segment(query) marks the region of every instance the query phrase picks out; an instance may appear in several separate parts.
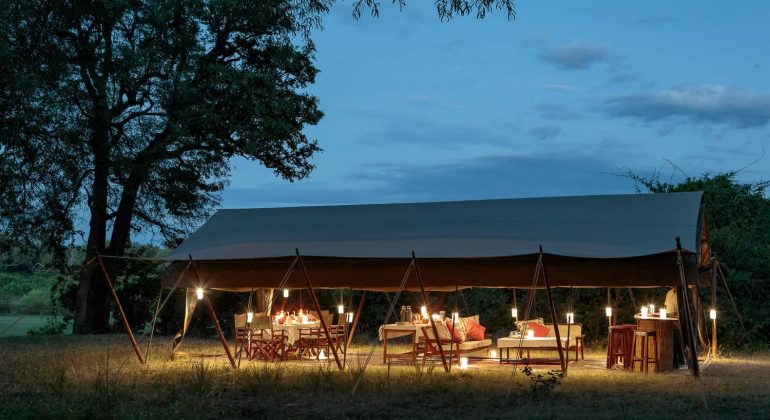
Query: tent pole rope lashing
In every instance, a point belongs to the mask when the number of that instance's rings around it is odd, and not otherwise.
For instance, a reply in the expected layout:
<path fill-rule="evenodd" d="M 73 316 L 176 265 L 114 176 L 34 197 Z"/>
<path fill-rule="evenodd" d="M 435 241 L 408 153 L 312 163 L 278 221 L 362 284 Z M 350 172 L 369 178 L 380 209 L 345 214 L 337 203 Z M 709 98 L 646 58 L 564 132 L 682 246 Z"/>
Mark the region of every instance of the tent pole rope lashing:
<path fill-rule="evenodd" d="M 185 267 L 180 273 L 176 281 L 169 292 L 165 299 L 164 299 L 161 304 L 160 299 L 162 295 L 163 288 L 161 287 L 158 300 L 158 305 L 152 319 L 149 339 L 146 350 L 145 355 L 145 361 L 148 361 L 150 347 L 154 334 L 155 327 L 157 318 L 163 308 L 166 304 L 181 281 L 183 277 L 185 272 L 189 269 L 191 263 L 189 260 Z"/>
<path fill-rule="evenodd" d="M 565 361 L 563 348 L 560 335 L 557 314 L 555 309 L 555 305 L 553 301 L 551 288 L 547 273 L 547 269 L 544 255 L 542 245 L 540 245 L 539 250 L 542 257 L 542 272 L 544 283 L 546 288 L 546 292 L 554 330 L 562 370 L 565 377 L 567 374 L 567 364 Z"/>
<path fill-rule="evenodd" d="M 407 281 L 414 269 L 414 259 L 412 259 L 409 264 L 403 276 L 397 294 L 391 303 L 390 303 L 383 323 L 386 325 L 391 315 L 395 313 L 395 305 L 401 293 L 404 289 Z M 351 395 L 354 395 L 358 388 L 365 372 L 370 362 L 374 352 L 377 347 L 377 341 L 371 347 L 363 366 L 357 375 L 352 389 L 351 390 Z M 363 306 L 363 297 L 362 299 L 358 310 Z"/>
<path fill-rule="evenodd" d="M 117 295 L 103 261 L 100 255 L 97 255 L 97 260 L 102 272 L 104 278 L 108 286 L 112 296 L 118 308 L 126 333 L 139 360 L 140 364 L 144 364 L 145 362 L 128 321 L 120 301 Z"/>
<path fill-rule="evenodd" d="M 444 368 L 447 373 L 451 370 L 447 362 L 446 358 L 435 321 L 431 315 L 430 320 L 432 328 L 436 342 Z M 428 306 L 428 298 L 424 286 L 414 250 L 412 250 L 412 259 L 416 276 L 418 283 L 423 299 L 425 305 Z"/>
<path fill-rule="evenodd" d="M 727 291 L 729 299 L 730 299 L 735 312 L 741 326 L 745 333 L 748 334 L 748 333 L 734 299 L 727 282 L 723 271 L 721 267 L 721 263 L 717 260 L 717 266 L 719 274 L 721 278 L 726 291 Z"/>
<path fill-rule="evenodd" d="M 312 301 L 319 315 L 321 325 L 337 366 L 340 371 L 344 369 L 338 355 L 337 348 L 333 345 L 331 336 L 329 331 L 329 327 L 326 322 L 322 313 L 322 309 L 316 295 L 309 276 L 304 260 L 301 256 L 298 249 L 295 249 L 302 271 Z"/>

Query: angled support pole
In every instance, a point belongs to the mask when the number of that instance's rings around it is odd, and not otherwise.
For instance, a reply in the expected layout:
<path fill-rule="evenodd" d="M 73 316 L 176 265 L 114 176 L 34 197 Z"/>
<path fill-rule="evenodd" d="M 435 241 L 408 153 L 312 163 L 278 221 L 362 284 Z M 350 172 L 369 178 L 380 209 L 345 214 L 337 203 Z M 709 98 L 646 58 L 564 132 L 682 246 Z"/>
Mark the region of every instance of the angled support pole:
<path fill-rule="evenodd" d="M 206 293 L 204 296 L 209 314 L 212 319 L 216 331 L 230 363 L 233 369 L 237 369 L 237 365 L 226 340 L 221 329 L 220 324 L 212 303 L 208 295 Z M 190 259 L 195 276 L 199 283 L 200 284 L 201 279 L 198 271 L 197 266 L 190 255 Z"/>
<path fill-rule="evenodd" d="M 329 331 L 329 327 L 326 322 L 323 316 L 321 316 L 322 309 L 316 295 L 309 276 L 304 260 L 300 255 L 299 250 L 295 249 L 298 260 L 302 268 L 303 275 L 314 305 L 319 315 L 322 328 L 327 339 L 330 344 L 329 346 L 339 370 L 344 370 L 338 354 L 336 346 L 332 342 L 331 336 Z"/>
<path fill-rule="evenodd" d="M 676 242 L 677 262 L 680 279 L 680 289 L 678 293 L 678 308 L 680 321 L 680 325 L 683 335 L 683 341 L 686 341 L 690 351 L 688 364 L 690 368 L 692 375 L 697 378 L 699 377 L 699 367 L 697 347 L 692 324 L 692 318 L 690 310 L 689 301 L 687 294 L 687 284 L 684 267 L 680 237 L 675 237 Z"/>
<path fill-rule="evenodd" d="M 717 276 L 717 261 L 715 257 L 711 257 L 711 310 L 716 310 L 717 299 L 716 298 Z M 717 352 L 717 338 L 716 319 L 712 319 L 711 349 L 712 356 L 715 360 L 718 357 Z"/>
<path fill-rule="evenodd" d="M 161 303 L 160 299 L 162 295 L 162 286 L 161 289 L 161 293 L 159 296 L 158 305 L 152 319 L 150 335 L 144 357 L 148 361 L 149 353 L 155 328 L 157 319 L 162 309 L 166 304 L 172 295 L 174 291 L 178 286 L 184 276 L 185 272 L 191 267 L 192 261 L 188 261 L 187 265 L 185 267 L 180 273 L 176 281 L 169 292 L 165 299 Z"/>
<path fill-rule="evenodd" d="M 447 362 L 446 356 L 444 352 L 435 322 L 432 316 L 429 317 L 433 332 L 445 372 L 450 372 L 450 367 Z M 421 275 L 414 251 L 412 251 L 412 264 L 414 268 L 416 277 L 423 299 L 424 305 L 428 306 L 429 302 L 427 294 L 425 291 Z"/>
<path fill-rule="evenodd" d="M 546 290 L 550 313 L 552 318 L 553 325 L 557 343 L 557 347 L 559 355 L 561 368 L 565 376 L 567 375 L 567 363 L 566 363 L 559 330 L 558 325 L 558 320 L 552 296 L 551 288 L 547 273 L 542 245 L 539 246 L 541 264 L 542 266 L 542 273 Z"/>
<path fill-rule="evenodd" d="M 105 280 L 106 281 L 112 296 L 118 308 L 123 324 L 124 328 L 134 350 L 141 365 L 144 364 L 145 360 L 140 350 L 137 342 L 134 336 L 120 301 L 113 286 L 112 282 L 100 254 L 96 256 L 97 259 Z"/>
<path fill-rule="evenodd" d="M 350 331 L 348 335 L 347 344 L 345 344 L 349 347 L 351 345 L 362 311 L 367 293 L 364 289 L 360 298 L 353 322 L 350 328 Z"/>

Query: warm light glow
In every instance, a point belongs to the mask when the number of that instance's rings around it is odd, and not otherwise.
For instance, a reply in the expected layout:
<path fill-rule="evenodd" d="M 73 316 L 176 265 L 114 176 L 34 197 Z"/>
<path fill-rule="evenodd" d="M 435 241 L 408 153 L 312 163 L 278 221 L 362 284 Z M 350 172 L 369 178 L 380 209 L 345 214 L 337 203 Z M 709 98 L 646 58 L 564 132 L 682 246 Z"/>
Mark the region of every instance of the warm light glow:
<path fill-rule="evenodd" d="M 667 317 L 667 313 L 666 309 L 660 307 L 659 314 L 660 319 L 666 319 Z"/>
<path fill-rule="evenodd" d="M 573 324 L 574 322 L 574 313 L 570 312 L 566 314 L 567 319 L 567 323 L 569 324 Z"/>
<path fill-rule="evenodd" d="M 453 312 L 452 315 L 452 322 L 454 323 L 458 321 L 459 319 L 459 313 L 457 312 Z"/>
<path fill-rule="evenodd" d="M 642 306 L 641 309 L 641 318 L 643 319 L 647 319 L 648 317 L 648 307 L 646 306 Z"/>
<path fill-rule="evenodd" d="M 427 307 L 425 306 L 421 306 L 421 314 L 423 318 L 427 318 L 428 314 Z"/>
<path fill-rule="evenodd" d="M 518 314 L 517 307 L 516 309 L 515 307 L 511 309 L 511 313 L 512 317 L 518 319 Z"/>
<path fill-rule="evenodd" d="M 247 312 L 247 323 L 252 323 L 253 319 L 254 312 Z"/>
<path fill-rule="evenodd" d="M 497 351 L 495 350 L 490 350 L 490 357 L 494 359 L 495 358 L 497 358 Z"/>
<path fill-rule="evenodd" d="M 352 323 L 354 319 L 354 313 L 352 312 L 348 312 L 347 317 L 347 321 L 348 323 Z"/>
<path fill-rule="evenodd" d="M 432 314 L 432 319 L 435 321 L 440 321 L 440 314 L 434 314 L 436 313 Z"/>
<path fill-rule="evenodd" d="M 307 324 L 308 322 L 308 316 L 306 315 L 301 315 L 301 323 L 303 324 Z"/>
<path fill-rule="evenodd" d="M 198 300 L 202 300 L 204 295 L 204 290 L 201 288 L 197 288 L 196 290 L 197 298 Z"/>
<path fill-rule="evenodd" d="M 716 311 L 715 309 L 711 309 L 709 313 L 711 321 L 712 320 L 716 320 L 716 315 L 717 317 Z"/>
<path fill-rule="evenodd" d="M 655 305 L 653 304 L 649 304 L 649 312 L 650 314 L 654 314 L 655 312 Z"/>
<path fill-rule="evenodd" d="M 337 310 L 338 308 L 338 314 L 343 314 L 344 312 L 344 306 L 342 305 L 338 305 Z"/>
<path fill-rule="evenodd" d="M 609 306 L 605 308 L 605 313 L 607 317 L 611 317 L 612 315 L 612 307 Z"/>
<path fill-rule="evenodd" d="M 319 354 L 318 356 L 318 360 L 327 360 L 328 358 L 325 353 L 323 349 L 322 349 Z"/>
<path fill-rule="evenodd" d="M 467 369 L 468 365 L 468 358 L 466 357 L 461 357 L 460 360 L 460 369 L 462 370 Z"/>
<path fill-rule="evenodd" d="M 285 315 L 283 311 L 279 311 L 275 316 L 276 323 L 277 322 L 279 322 L 284 316 Z"/>
<path fill-rule="evenodd" d="M 284 298 L 288 298 L 289 296 L 289 289 L 284 289 L 283 292 L 283 296 Z"/>
<path fill-rule="evenodd" d="M 534 330 L 528 329 L 527 332 L 527 338 L 530 339 L 534 338 Z"/>

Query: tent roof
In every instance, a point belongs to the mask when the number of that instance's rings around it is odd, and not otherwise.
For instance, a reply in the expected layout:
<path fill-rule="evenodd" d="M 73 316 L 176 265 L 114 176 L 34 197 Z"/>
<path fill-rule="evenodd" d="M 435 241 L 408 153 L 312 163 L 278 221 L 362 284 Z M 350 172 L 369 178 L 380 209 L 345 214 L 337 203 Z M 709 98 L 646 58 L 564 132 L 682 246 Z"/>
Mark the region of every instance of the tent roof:
<path fill-rule="evenodd" d="M 602 287 L 675 285 L 680 281 L 674 251 L 676 237 L 680 237 L 686 256 L 686 275 L 691 282 L 697 274 L 699 254 L 707 254 L 707 243 L 701 241 L 702 211 L 702 192 L 587 196 L 418 203 L 220 210 L 176 249 L 167 259 L 177 262 L 167 274 L 163 285 L 172 286 L 178 274 L 182 274 L 182 285 L 234 290 L 277 286 L 298 249 L 306 261 L 315 287 L 390 290 L 397 288 L 414 249 L 419 261 L 426 289 L 447 290 L 457 287 L 525 287 L 531 284 L 539 246 L 546 252 L 549 278 L 554 286 Z M 189 257 L 196 261 L 197 275 L 181 272 Z M 304 287 L 304 282 L 294 274 L 286 287 Z"/>
<path fill-rule="evenodd" d="M 683 248 L 691 252 L 699 250 L 697 236 L 702 192 L 587 196 L 395 204 L 354 205 L 220 210 L 175 250 L 167 259 L 186 260 L 190 254 L 194 260 L 255 259 L 294 256 L 296 247 L 304 256 L 363 258 L 407 258 L 413 249 L 419 258 L 473 258 L 524 255 L 536 253 L 540 244 L 548 254 L 583 258 L 617 258 L 649 255 L 673 250 L 676 236 L 681 238 Z"/>

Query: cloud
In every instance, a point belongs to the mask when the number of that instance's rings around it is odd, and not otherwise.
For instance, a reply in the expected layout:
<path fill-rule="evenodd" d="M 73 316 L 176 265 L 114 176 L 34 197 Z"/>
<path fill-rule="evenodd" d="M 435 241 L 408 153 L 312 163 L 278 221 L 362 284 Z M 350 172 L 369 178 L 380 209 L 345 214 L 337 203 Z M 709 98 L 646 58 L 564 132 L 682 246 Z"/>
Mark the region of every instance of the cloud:
<path fill-rule="evenodd" d="M 644 92 L 611 98 L 605 101 L 604 110 L 609 116 L 634 118 L 649 122 L 655 122 L 677 117 L 699 123 L 722 124 L 738 128 L 764 127 L 770 120 L 770 94 L 752 92 L 741 89 L 728 87 L 721 85 L 703 85 L 699 86 L 685 86 L 658 92 Z"/>
<path fill-rule="evenodd" d="M 406 164 L 369 164 L 347 175 L 347 179 L 332 184 L 309 181 L 290 183 L 278 181 L 258 188 L 228 188 L 224 193 L 224 205 L 228 207 L 264 207 L 330 204 L 438 201 L 469 199 L 624 193 L 632 193 L 634 186 L 630 180 L 607 174 L 618 172 L 619 165 L 611 162 L 602 157 L 580 153 L 517 155 L 492 155 L 428 165 Z"/>
<path fill-rule="evenodd" d="M 576 41 L 571 43 L 560 46 L 549 48 L 541 52 L 539 57 L 544 61 L 566 70 L 584 70 L 596 63 L 611 59 L 610 54 L 605 46 L 581 41 Z"/>
<path fill-rule="evenodd" d="M 562 131 L 560 127 L 550 124 L 538 126 L 530 130 L 530 134 L 536 138 L 542 141 L 548 140 L 552 138 L 556 137 L 560 135 Z"/>

